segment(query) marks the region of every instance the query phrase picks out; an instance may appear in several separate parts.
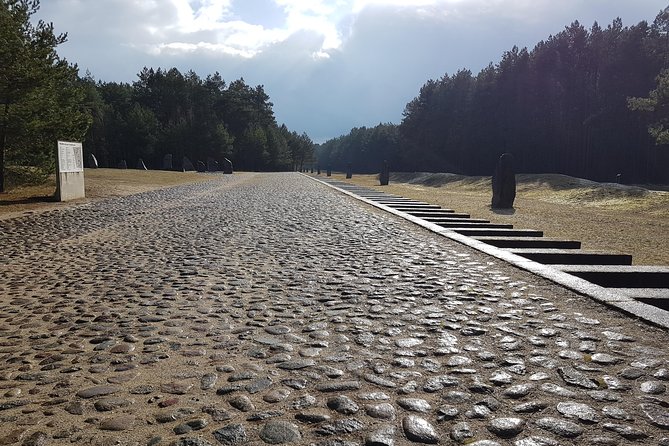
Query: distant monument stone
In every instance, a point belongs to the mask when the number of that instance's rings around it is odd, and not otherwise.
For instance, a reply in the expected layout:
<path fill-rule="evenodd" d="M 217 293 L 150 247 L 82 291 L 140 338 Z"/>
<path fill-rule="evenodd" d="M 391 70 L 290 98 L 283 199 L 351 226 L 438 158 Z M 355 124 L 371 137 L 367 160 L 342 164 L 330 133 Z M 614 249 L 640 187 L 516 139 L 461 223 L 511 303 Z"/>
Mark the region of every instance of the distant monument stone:
<path fill-rule="evenodd" d="M 351 179 L 352 177 L 352 163 L 348 163 L 347 166 L 346 179 Z"/>
<path fill-rule="evenodd" d="M 117 168 L 120 169 L 127 169 L 127 165 L 126 160 L 122 160 L 117 164 Z"/>
<path fill-rule="evenodd" d="M 139 158 L 136 169 L 141 170 L 148 170 L 142 158 Z"/>
<path fill-rule="evenodd" d="M 389 184 L 389 165 L 386 159 L 385 161 L 384 159 L 381 171 L 379 176 L 380 186 L 384 186 Z"/>
<path fill-rule="evenodd" d="M 319 164 L 317 167 L 317 175 L 321 175 L 321 169 Z"/>
<path fill-rule="evenodd" d="M 513 208 L 513 204 L 516 196 L 516 187 L 515 172 L 513 166 L 513 156 L 509 153 L 503 153 L 499 159 L 492 178 L 492 189 L 493 193 L 492 198 L 491 207 L 497 209 L 508 209 Z"/>
<path fill-rule="evenodd" d="M 327 171 L 326 173 L 327 177 L 331 177 L 332 173 L 332 170 L 330 166 L 328 166 Z"/>
<path fill-rule="evenodd" d="M 172 154 L 167 154 L 163 157 L 162 166 L 162 170 L 173 170 L 173 159 Z"/>
<path fill-rule="evenodd" d="M 99 166 L 98 162 L 94 154 L 90 153 L 89 153 L 87 157 L 87 166 L 88 168 L 97 169 Z"/>
<path fill-rule="evenodd" d="M 182 170 L 185 171 L 193 171 L 196 169 L 195 168 L 192 162 L 191 162 L 185 155 L 182 160 Z"/>
<path fill-rule="evenodd" d="M 311 174 L 315 173 L 314 172 L 314 168 L 312 164 L 310 171 Z"/>
<path fill-rule="evenodd" d="M 207 171 L 211 172 L 215 172 L 219 170 L 219 166 L 217 161 L 210 157 L 208 157 L 207 160 Z"/>
<path fill-rule="evenodd" d="M 207 171 L 207 167 L 203 161 L 198 160 L 197 163 L 197 172 L 198 172 L 202 173 Z"/>
<path fill-rule="evenodd" d="M 232 174 L 233 172 L 233 166 L 232 161 L 226 158 L 224 158 L 223 165 L 223 173 L 226 174 Z"/>

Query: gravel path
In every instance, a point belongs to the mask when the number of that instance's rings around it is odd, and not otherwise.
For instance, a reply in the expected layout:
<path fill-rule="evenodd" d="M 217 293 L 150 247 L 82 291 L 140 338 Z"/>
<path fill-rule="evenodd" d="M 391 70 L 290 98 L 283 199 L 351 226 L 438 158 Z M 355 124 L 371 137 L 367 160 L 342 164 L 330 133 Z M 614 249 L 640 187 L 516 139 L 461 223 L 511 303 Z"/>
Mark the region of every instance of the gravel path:
<path fill-rule="evenodd" d="M 283 444 L 336 446 L 432 444 L 502 445 L 613 444 L 669 444 L 669 335 L 511 267 L 360 204 L 298 174 L 237 174 L 218 177 L 212 182 L 158 191 L 0 222 L 0 445 L 92 444 L 97 445 L 250 445 Z"/>

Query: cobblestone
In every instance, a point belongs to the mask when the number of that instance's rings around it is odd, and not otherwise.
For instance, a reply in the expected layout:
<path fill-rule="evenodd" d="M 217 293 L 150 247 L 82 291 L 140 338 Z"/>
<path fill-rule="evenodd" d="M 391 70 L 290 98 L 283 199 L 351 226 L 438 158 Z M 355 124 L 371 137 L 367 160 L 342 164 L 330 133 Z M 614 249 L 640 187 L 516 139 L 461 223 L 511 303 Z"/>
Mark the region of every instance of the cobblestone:
<path fill-rule="evenodd" d="M 508 444 L 516 445 L 669 443 L 669 416 L 666 386 L 669 379 L 669 335 L 544 281 L 359 203 L 297 174 L 239 174 L 213 177 L 210 182 L 93 203 L 0 222 L 0 444 L 247 445 L 281 444 L 312 445 Z"/>

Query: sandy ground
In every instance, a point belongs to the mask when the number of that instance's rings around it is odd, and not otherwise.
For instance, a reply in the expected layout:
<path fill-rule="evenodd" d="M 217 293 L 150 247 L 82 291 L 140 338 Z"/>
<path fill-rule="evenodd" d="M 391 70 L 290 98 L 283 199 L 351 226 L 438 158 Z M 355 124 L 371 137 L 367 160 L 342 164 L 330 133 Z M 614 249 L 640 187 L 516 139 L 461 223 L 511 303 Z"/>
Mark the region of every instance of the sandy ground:
<path fill-rule="evenodd" d="M 53 201 L 55 190 L 55 176 L 46 183 L 41 185 L 16 188 L 0 195 L 0 220 L 38 212 L 42 212 L 111 197 L 125 196 L 178 185 L 205 181 L 211 178 L 210 174 L 191 172 L 146 171 L 110 169 L 85 169 L 85 186 L 86 198 L 65 203 L 58 203 Z"/>
<path fill-rule="evenodd" d="M 518 175 L 517 195 L 513 210 L 503 211 L 490 209 L 491 188 L 490 177 L 467 177 L 445 174 L 393 174 L 389 186 L 380 187 L 376 175 L 355 175 L 352 180 L 345 180 L 344 175 L 334 173 L 333 178 L 340 180 L 349 181 L 406 197 L 416 199 L 471 214 L 472 218 L 481 218 L 500 223 L 509 223 L 519 228 L 543 230 L 546 237 L 581 240 L 583 249 L 621 253 L 633 255 L 633 263 L 639 265 L 669 265 L 669 192 L 607 183 L 599 183 L 561 175 Z"/>

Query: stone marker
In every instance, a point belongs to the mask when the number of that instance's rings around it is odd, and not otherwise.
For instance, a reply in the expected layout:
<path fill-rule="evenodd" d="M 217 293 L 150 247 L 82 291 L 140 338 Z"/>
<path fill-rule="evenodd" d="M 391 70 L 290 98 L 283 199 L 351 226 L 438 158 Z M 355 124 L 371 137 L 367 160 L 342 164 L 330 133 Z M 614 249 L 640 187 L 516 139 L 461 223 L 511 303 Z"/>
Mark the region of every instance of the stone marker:
<path fill-rule="evenodd" d="M 89 152 L 87 159 L 87 167 L 95 169 L 99 167 L 98 161 L 97 160 L 94 154 L 90 153 Z"/>
<path fill-rule="evenodd" d="M 223 165 L 223 173 L 226 174 L 232 174 L 233 172 L 233 165 L 230 159 L 224 158 Z"/>
<path fill-rule="evenodd" d="M 210 157 L 208 157 L 207 160 L 207 171 L 210 172 L 215 172 L 219 170 L 219 166 L 217 161 Z"/>
<path fill-rule="evenodd" d="M 347 166 L 346 179 L 351 179 L 352 177 L 352 163 L 348 163 Z"/>
<path fill-rule="evenodd" d="M 389 183 L 389 165 L 386 159 L 385 161 L 384 159 L 381 171 L 379 176 L 380 184 L 381 186 L 388 185 Z"/>
<path fill-rule="evenodd" d="M 117 168 L 120 169 L 127 169 L 127 165 L 126 160 L 122 160 L 117 164 Z"/>
<path fill-rule="evenodd" d="M 141 170 L 148 170 L 142 158 L 139 158 L 136 169 Z"/>
<path fill-rule="evenodd" d="M 196 169 L 195 168 L 192 162 L 191 162 L 185 155 L 182 160 L 182 170 L 185 171 L 193 171 Z"/>
<path fill-rule="evenodd" d="M 57 141 L 57 149 L 56 194 L 57 201 L 66 201 L 85 197 L 84 176 L 84 164 L 82 144 L 78 142 Z"/>
<path fill-rule="evenodd" d="M 167 154 L 163 157 L 162 166 L 162 170 L 173 170 L 173 163 L 172 158 L 173 160 L 172 154 Z"/>
<path fill-rule="evenodd" d="M 317 166 L 317 175 L 321 175 L 321 170 L 320 166 L 321 165 Z"/>
<path fill-rule="evenodd" d="M 327 174 L 326 172 L 327 177 L 331 177 L 332 173 L 331 167 L 328 167 L 327 170 Z"/>
<path fill-rule="evenodd" d="M 201 173 L 205 172 L 207 171 L 207 167 L 203 161 L 198 160 L 197 163 L 197 171 Z"/>
<path fill-rule="evenodd" d="M 312 164 L 310 171 L 311 174 L 315 173 L 314 172 L 314 168 Z"/>
<path fill-rule="evenodd" d="M 493 194 L 491 204 L 492 208 L 501 209 L 509 209 L 513 208 L 513 203 L 515 199 L 516 191 L 516 186 L 515 173 L 513 167 L 513 156 L 509 153 L 504 153 L 500 157 L 492 178 L 492 188 Z"/>

